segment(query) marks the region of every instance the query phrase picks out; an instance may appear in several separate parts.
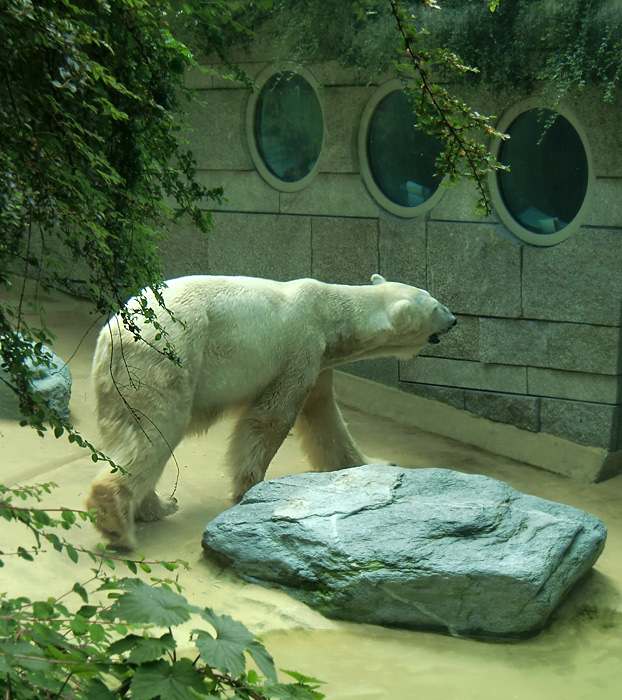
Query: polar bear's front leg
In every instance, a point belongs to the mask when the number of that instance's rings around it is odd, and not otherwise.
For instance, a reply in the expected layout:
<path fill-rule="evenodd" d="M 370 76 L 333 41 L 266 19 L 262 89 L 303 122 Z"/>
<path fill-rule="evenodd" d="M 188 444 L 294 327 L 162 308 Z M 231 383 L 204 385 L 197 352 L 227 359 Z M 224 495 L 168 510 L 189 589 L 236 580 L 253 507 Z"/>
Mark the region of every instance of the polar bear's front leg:
<path fill-rule="evenodd" d="M 294 430 L 303 451 L 316 471 L 331 471 L 365 464 L 371 462 L 360 450 L 350 434 L 335 399 L 332 370 L 326 370 L 321 373 L 306 400 L 295 424 Z"/>
<path fill-rule="evenodd" d="M 239 502 L 248 489 L 262 481 L 272 459 L 287 436 L 306 397 L 311 380 L 306 385 L 299 375 L 288 380 L 281 377 L 278 383 L 268 389 L 248 408 L 241 415 L 231 436 L 227 460 L 232 474 L 234 502 Z"/>

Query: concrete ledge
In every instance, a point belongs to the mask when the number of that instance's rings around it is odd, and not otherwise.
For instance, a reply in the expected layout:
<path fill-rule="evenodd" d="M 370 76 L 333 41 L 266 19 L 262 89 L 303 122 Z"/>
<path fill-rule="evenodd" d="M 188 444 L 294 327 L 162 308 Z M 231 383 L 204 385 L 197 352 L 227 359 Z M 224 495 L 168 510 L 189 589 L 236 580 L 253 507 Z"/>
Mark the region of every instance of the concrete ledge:
<path fill-rule="evenodd" d="M 535 433 L 489 420 L 451 406 L 403 392 L 365 379 L 341 372 L 335 372 L 335 388 L 341 404 L 376 414 L 400 424 L 418 428 L 446 437 L 467 443 L 506 457 L 587 483 L 592 483 L 604 480 L 622 472 L 622 452 L 613 453 L 601 448 L 580 445 L 569 440 L 544 433 Z"/>

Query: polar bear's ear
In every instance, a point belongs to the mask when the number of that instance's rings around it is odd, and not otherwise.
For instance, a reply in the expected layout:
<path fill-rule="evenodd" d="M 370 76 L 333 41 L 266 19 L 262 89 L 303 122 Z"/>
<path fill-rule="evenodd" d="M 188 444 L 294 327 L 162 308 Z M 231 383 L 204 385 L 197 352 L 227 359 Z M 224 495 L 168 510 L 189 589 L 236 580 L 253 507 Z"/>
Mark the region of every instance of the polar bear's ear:
<path fill-rule="evenodd" d="M 371 281 L 373 285 L 381 284 L 386 283 L 386 279 L 382 276 L 379 274 L 373 274 L 371 278 Z"/>
<path fill-rule="evenodd" d="M 395 330 L 402 331 L 417 321 L 417 305 L 409 300 L 403 299 L 393 304 L 389 311 L 389 316 L 391 324 Z"/>

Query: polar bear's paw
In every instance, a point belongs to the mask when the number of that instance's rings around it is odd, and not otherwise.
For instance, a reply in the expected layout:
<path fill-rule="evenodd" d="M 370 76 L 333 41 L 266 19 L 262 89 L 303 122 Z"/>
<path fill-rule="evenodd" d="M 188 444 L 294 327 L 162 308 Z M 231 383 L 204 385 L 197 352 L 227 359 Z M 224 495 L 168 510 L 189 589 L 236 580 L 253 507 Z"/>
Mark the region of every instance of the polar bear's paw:
<path fill-rule="evenodd" d="M 131 515 L 131 494 L 121 485 L 114 482 L 97 482 L 92 485 L 85 507 L 96 512 L 95 528 L 110 542 L 110 547 L 123 551 L 134 549 L 133 521 Z"/>
<path fill-rule="evenodd" d="M 162 498 L 154 491 L 145 497 L 139 507 L 138 507 L 134 516 L 135 520 L 146 522 L 157 521 L 176 512 L 179 508 L 177 499 L 173 497 L 165 499 Z"/>

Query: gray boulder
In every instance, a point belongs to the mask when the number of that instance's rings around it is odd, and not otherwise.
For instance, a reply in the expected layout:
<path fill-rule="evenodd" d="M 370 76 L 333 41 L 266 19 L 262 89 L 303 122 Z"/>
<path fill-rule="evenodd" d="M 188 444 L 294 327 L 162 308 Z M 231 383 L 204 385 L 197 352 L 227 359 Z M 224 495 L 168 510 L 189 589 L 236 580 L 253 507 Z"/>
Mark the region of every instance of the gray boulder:
<path fill-rule="evenodd" d="M 58 357 L 48 346 L 42 346 L 42 350 L 50 357 L 50 367 L 43 363 L 37 364 L 28 361 L 27 365 L 32 369 L 31 385 L 34 391 L 41 395 L 49 407 L 55 409 L 59 416 L 66 420 L 69 416 L 69 403 L 71 395 L 72 379 L 71 373 L 65 362 Z M 0 418 L 18 420 L 24 418 L 19 409 L 17 396 L 4 382 L 0 380 Z M 0 377 L 7 378 L 6 372 L 0 370 Z"/>
<path fill-rule="evenodd" d="M 479 639 L 518 639 L 541 632 L 554 609 L 577 580 L 591 568 L 604 548 L 607 529 L 598 518 L 575 508 L 517 492 L 504 483 L 488 477 L 464 474 L 448 469 L 417 469 L 371 465 L 335 472 L 298 474 L 264 482 L 251 489 L 239 504 L 216 517 L 205 529 L 202 543 L 207 553 L 225 556 L 244 580 L 282 589 L 331 618 L 431 631 Z"/>

